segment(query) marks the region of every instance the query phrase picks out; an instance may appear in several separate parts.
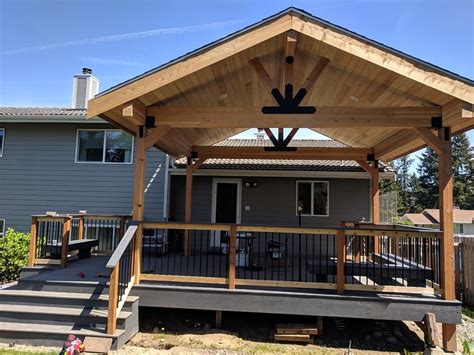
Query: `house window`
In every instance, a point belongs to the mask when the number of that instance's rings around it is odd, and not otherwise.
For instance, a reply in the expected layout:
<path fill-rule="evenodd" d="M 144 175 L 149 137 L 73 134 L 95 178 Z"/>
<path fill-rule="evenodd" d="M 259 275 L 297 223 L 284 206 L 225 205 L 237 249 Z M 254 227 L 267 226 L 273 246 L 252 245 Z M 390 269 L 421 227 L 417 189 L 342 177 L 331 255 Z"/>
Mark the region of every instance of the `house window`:
<path fill-rule="evenodd" d="M 5 219 L 0 219 L 0 237 L 3 237 L 5 233 Z"/>
<path fill-rule="evenodd" d="M 121 130 L 112 130 L 106 129 L 104 130 L 78 130 L 77 136 L 76 155 L 76 162 L 109 163 L 132 163 L 133 147 L 133 136 Z"/>
<path fill-rule="evenodd" d="M 4 128 L 0 128 L 0 157 L 4 156 L 3 155 L 3 150 L 5 138 L 5 130 Z"/>
<path fill-rule="evenodd" d="M 297 203 L 296 208 L 296 214 L 298 214 L 298 208 L 301 208 L 301 214 L 308 216 L 329 216 L 329 183 L 322 181 L 297 181 L 296 188 Z"/>

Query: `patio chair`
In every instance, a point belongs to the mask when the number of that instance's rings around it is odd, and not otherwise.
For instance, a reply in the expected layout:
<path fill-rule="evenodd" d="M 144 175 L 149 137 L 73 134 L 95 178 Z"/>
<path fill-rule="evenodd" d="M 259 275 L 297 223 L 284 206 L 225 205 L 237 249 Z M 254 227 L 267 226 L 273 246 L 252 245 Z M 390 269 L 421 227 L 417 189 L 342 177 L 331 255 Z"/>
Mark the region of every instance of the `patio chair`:
<path fill-rule="evenodd" d="M 275 240 L 271 240 L 267 242 L 267 250 L 266 254 L 267 258 L 271 261 L 271 265 L 274 265 L 287 267 L 289 264 L 289 258 L 288 243 L 289 235 L 287 234 L 284 242 L 277 241 Z"/>

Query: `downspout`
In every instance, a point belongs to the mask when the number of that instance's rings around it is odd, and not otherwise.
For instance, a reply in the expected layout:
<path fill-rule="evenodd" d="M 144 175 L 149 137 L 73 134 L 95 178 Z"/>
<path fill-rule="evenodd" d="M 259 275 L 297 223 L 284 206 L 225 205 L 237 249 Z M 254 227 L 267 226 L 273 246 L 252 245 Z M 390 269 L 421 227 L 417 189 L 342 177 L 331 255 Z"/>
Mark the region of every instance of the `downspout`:
<path fill-rule="evenodd" d="M 163 205 L 163 220 L 167 222 L 168 215 L 169 195 L 169 171 L 170 159 L 168 154 L 166 154 L 165 157 L 165 165 L 164 180 L 164 184 Z"/>

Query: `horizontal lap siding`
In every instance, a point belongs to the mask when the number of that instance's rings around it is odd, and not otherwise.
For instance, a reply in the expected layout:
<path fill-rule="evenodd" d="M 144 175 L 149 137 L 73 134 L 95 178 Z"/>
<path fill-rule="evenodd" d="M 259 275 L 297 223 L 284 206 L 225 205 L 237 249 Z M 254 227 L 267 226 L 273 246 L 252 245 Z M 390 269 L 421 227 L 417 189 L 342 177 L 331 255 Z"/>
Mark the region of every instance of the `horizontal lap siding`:
<path fill-rule="evenodd" d="M 5 128 L 5 143 L 3 156 L 0 160 L 0 218 L 6 219 L 7 226 L 23 231 L 28 230 L 32 214 L 42 214 L 49 211 L 76 213 L 80 210 L 86 210 L 90 213 L 113 214 L 131 214 L 134 168 L 133 164 L 105 164 L 75 163 L 76 133 L 78 128 L 114 128 L 108 125 L 76 124 L 56 124 L 4 123 L 0 122 L 0 128 Z M 146 204 L 146 218 L 161 220 L 163 215 L 164 179 L 165 173 L 165 155 L 152 147 L 148 156 Z"/>
<path fill-rule="evenodd" d="M 243 184 L 247 180 L 258 182 L 258 187 L 252 188 L 242 187 L 242 203 L 241 220 L 242 225 L 298 226 L 298 217 L 296 213 L 296 182 L 303 179 L 270 177 L 268 178 L 242 178 Z M 302 226 L 311 227 L 330 227 L 339 226 L 342 220 L 370 220 L 369 180 L 365 179 L 316 178 L 303 180 L 329 181 L 329 217 L 302 216 Z M 198 223 L 210 223 L 211 219 L 212 193 L 212 177 L 194 176 L 193 184 L 192 221 Z M 170 217 L 178 221 L 184 221 L 184 202 L 185 176 L 172 176 L 171 183 L 170 206 Z M 335 243 L 333 236 L 302 236 L 302 251 L 309 250 L 308 254 L 327 255 L 335 255 L 334 247 Z M 284 243 L 286 237 L 282 234 L 278 240 L 278 234 L 267 234 L 266 240 L 264 233 L 257 234 L 259 240 L 255 241 L 254 250 L 262 252 L 266 250 L 266 242 L 273 239 Z M 296 253 L 298 249 L 298 235 L 291 234 L 288 240 L 288 247 L 290 254 Z M 245 206 L 249 206 L 251 211 L 245 211 Z"/>
<path fill-rule="evenodd" d="M 269 178 L 248 178 L 259 183 L 257 188 L 242 187 L 242 224 L 257 225 L 263 225 L 298 226 L 298 218 L 296 211 L 296 181 L 302 180 L 293 178 L 267 177 Z M 329 181 L 329 217 L 302 216 L 302 226 L 313 227 L 328 227 L 339 226 L 341 221 L 348 220 L 370 220 L 369 183 L 367 179 L 318 178 L 303 180 Z M 212 177 L 194 176 L 193 193 L 192 218 L 193 222 L 207 223 L 211 222 L 212 186 Z M 179 221 L 184 221 L 184 198 L 185 176 L 172 176 L 171 183 L 170 208 L 170 216 Z M 245 206 L 249 206 L 251 211 L 245 211 Z M 247 179 L 243 178 L 243 182 Z"/>

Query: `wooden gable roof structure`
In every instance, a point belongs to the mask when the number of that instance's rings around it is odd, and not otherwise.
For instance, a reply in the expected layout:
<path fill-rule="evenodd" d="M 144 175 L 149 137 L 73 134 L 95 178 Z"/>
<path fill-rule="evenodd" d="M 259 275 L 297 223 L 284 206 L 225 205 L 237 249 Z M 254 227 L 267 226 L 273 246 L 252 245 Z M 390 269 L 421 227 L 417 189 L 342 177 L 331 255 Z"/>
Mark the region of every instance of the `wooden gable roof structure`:
<path fill-rule="evenodd" d="M 450 127 L 453 135 L 473 128 L 474 81 L 470 80 L 404 54 L 294 8 L 290 8 L 258 23 L 105 91 L 89 102 L 88 117 L 99 116 L 133 133 L 137 132 L 139 125 L 144 124 L 147 116 L 153 116 L 157 127 L 166 132 L 162 137 L 158 132 L 152 136 L 158 138 L 155 145 L 164 151 L 176 156 L 190 155 L 193 146 L 209 146 L 249 128 L 264 127 L 310 128 L 351 147 L 372 149 L 376 159 L 390 160 L 423 147 L 426 143 L 418 129 Z M 311 114 L 264 115 L 260 108 L 276 103 L 271 90 L 278 87 L 284 93 L 284 87 L 290 79 L 296 89 L 305 88 L 307 93 L 301 102 L 302 106 L 310 104 L 316 107 L 316 112 Z M 285 63 L 285 57 L 293 56 L 294 64 Z"/>
<path fill-rule="evenodd" d="M 372 182 L 372 223 L 379 223 L 379 160 L 392 160 L 428 145 L 438 152 L 439 163 L 440 228 L 442 232 L 440 246 L 442 258 L 441 286 L 445 300 L 455 300 L 454 271 L 452 169 L 451 135 L 474 128 L 474 82 L 390 48 L 294 8 L 290 8 L 258 23 L 105 91 L 89 101 L 87 113 L 89 118 L 98 116 L 137 136 L 135 155 L 135 178 L 133 208 L 133 220 L 142 222 L 144 214 L 146 152 L 152 145 L 176 157 L 187 156 L 185 223 L 191 223 L 192 181 L 193 173 L 206 159 L 219 158 L 328 160 L 355 160 L 370 174 Z M 249 128 L 265 129 L 274 147 L 222 147 L 214 144 Z M 298 128 L 310 128 L 344 144 L 344 147 L 294 147 L 289 144 Z M 443 324 L 444 349 L 456 351 L 456 324 Z M 140 283 L 141 231 L 138 227 L 133 259 L 134 283 Z M 189 256 L 189 236 L 186 229 L 184 237 L 184 255 Z M 338 248 L 344 256 L 344 238 L 338 238 Z M 338 257 L 338 268 L 344 269 L 344 261 Z M 283 128 L 293 128 L 286 138 Z M 338 285 L 343 285 L 344 281 L 338 272 Z M 374 252 L 379 252 L 378 244 L 374 240 Z M 270 128 L 279 128 L 275 137 Z M 236 276 L 229 274 L 229 280 Z"/>

